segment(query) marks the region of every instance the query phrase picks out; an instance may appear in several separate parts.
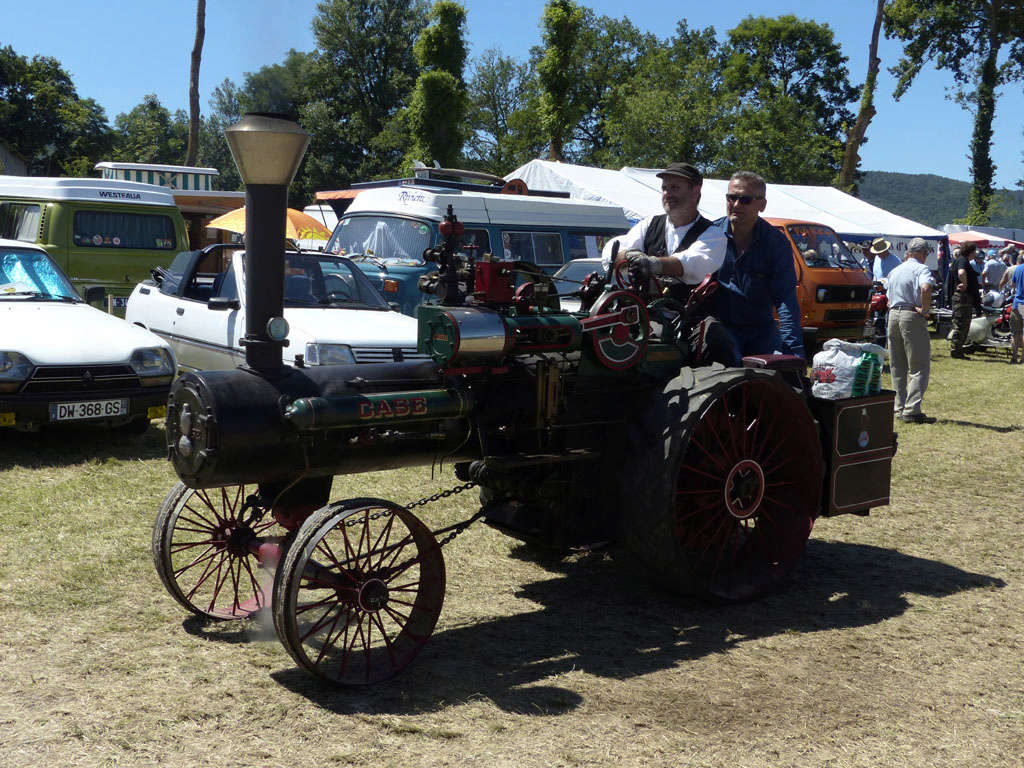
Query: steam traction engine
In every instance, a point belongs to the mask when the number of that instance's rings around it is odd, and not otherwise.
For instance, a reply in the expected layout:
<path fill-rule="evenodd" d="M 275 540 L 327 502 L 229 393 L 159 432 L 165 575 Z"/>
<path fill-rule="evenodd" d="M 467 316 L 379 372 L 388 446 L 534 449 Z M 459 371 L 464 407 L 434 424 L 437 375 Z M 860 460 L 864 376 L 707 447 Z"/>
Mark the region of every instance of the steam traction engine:
<path fill-rule="evenodd" d="M 166 427 L 169 456 L 180 479 L 159 510 L 152 541 L 156 567 L 168 591 L 190 612 L 214 619 L 238 619 L 269 608 L 278 636 L 300 667 L 335 684 L 366 684 L 389 677 L 409 663 L 433 632 L 445 595 L 443 544 L 477 518 L 520 539 L 559 549 L 612 541 L 635 554 L 670 589 L 730 600 L 750 598 L 773 587 L 790 572 L 803 549 L 816 517 L 887 504 L 893 445 L 891 395 L 832 403 L 812 402 L 803 386 L 804 361 L 783 356 L 746 359 L 745 367 L 695 366 L 688 330 L 699 317 L 694 300 L 686 306 L 644 296 L 617 262 L 608 281 L 591 278 L 582 286 L 583 311 L 563 312 L 543 275 L 515 285 L 523 266 L 484 257 L 472 264 L 457 259 L 454 245 L 461 226 L 450 210 L 442 247 L 425 255 L 438 262 L 438 274 L 423 285 L 438 296 L 438 304 L 419 308 L 419 347 L 433 362 L 299 367 L 281 366 L 280 348 L 286 337 L 280 302 L 251 323 L 265 332 L 239 370 L 190 373 L 178 379 L 169 398 Z M 481 511 L 460 524 L 432 532 L 408 507 L 378 498 L 358 498 L 328 503 L 332 476 L 438 462 L 453 462 L 463 489 L 480 486 Z M 262 272 L 259 259 L 249 258 L 251 283 L 266 286 L 282 282 L 283 270 Z"/>

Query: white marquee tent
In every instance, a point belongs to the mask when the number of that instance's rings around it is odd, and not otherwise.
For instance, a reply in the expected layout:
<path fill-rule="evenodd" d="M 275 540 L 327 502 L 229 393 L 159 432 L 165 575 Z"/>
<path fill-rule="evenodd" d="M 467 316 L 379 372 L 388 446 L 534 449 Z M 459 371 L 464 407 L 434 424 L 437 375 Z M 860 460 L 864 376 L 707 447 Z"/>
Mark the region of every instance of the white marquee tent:
<path fill-rule="evenodd" d="M 881 236 L 890 241 L 897 252 L 904 250 L 911 237 L 921 237 L 936 243 L 947 236 L 944 232 L 894 214 L 831 187 L 817 186 L 768 184 L 765 216 L 812 221 L 829 226 L 845 240 L 859 242 Z M 617 171 L 539 160 L 532 160 L 504 177 L 522 179 L 529 188 L 568 192 L 572 198 L 607 202 L 622 206 L 628 219 L 634 221 L 661 212 L 661 181 L 656 175 L 660 169 L 625 167 Z M 727 184 L 725 180 L 704 179 L 699 211 L 707 218 L 716 219 L 725 215 L 725 195 Z M 934 252 L 928 261 L 934 268 Z"/>

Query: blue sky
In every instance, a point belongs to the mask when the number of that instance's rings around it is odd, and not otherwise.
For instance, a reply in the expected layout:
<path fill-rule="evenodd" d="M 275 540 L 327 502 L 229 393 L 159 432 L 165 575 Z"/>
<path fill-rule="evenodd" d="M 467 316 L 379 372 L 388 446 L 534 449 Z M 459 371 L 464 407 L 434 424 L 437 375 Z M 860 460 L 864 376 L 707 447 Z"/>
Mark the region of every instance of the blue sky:
<path fill-rule="evenodd" d="M 111 120 L 139 103 L 145 95 L 153 92 L 168 109 L 187 108 L 189 59 L 194 35 L 195 2 L 187 0 L 50 0 L 43 4 L 5 2 L 0 42 L 27 56 L 38 54 L 56 57 L 73 78 L 80 95 L 98 100 Z M 869 142 L 862 150 L 862 169 L 933 174 L 968 180 L 972 115 L 944 97 L 952 77 L 932 69 L 925 70 L 899 103 L 892 100 L 893 78 L 883 70 L 897 61 L 902 47 L 897 41 L 883 41 L 879 51 L 884 64 L 876 99 L 878 112 L 868 131 Z M 202 109 L 206 109 L 210 91 L 227 77 L 241 84 L 245 73 L 282 61 L 287 49 L 310 50 L 315 46 L 310 26 L 318 0 L 207 0 L 206 42 L 200 78 Z M 773 16 L 789 13 L 830 25 L 849 60 L 851 82 L 858 84 L 865 78 L 868 44 L 875 4 L 872 0 L 836 2 L 767 0 L 755 8 L 748 2 L 720 0 L 714 3 L 667 3 L 662 0 L 579 0 L 599 14 L 629 18 L 637 26 L 664 38 L 670 36 L 681 18 L 692 28 L 714 27 L 720 38 L 751 12 Z M 492 47 L 523 60 L 540 38 L 539 21 L 545 0 L 519 0 L 515 4 L 486 0 L 462 0 L 467 10 L 471 58 Z M 997 186 L 1013 188 L 1024 173 L 1024 83 L 1005 90 L 997 105 L 993 151 Z"/>

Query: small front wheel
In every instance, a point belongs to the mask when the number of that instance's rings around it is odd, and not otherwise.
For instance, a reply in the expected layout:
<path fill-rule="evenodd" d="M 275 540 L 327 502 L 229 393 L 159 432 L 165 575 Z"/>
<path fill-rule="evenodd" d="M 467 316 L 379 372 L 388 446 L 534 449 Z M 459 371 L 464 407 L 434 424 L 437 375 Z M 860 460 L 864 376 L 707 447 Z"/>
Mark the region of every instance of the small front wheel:
<path fill-rule="evenodd" d="M 276 574 L 273 598 L 274 624 L 281 642 L 300 666 L 321 679 L 337 685 L 364 685 L 390 678 L 412 661 L 431 635 L 442 609 L 445 587 L 445 569 L 441 549 L 430 530 L 406 508 L 380 499 L 361 498 L 332 503 L 312 515 L 302 526 Z"/>
<path fill-rule="evenodd" d="M 268 604 L 272 575 L 260 566 L 260 547 L 267 544 L 275 554 L 286 533 L 271 519 L 263 519 L 265 511 L 257 505 L 255 487 L 238 486 L 199 490 L 190 489 L 179 481 L 167 495 L 158 512 L 153 531 L 152 548 L 155 566 L 166 589 L 184 607 L 198 616 L 219 620 L 247 618 Z"/>

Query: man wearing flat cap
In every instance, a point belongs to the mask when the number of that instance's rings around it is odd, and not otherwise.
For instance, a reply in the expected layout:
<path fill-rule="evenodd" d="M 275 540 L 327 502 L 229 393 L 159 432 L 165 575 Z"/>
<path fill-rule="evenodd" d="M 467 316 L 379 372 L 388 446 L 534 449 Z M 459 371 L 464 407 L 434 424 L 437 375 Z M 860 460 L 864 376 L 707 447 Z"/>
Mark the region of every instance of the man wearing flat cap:
<path fill-rule="evenodd" d="M 619 252 L 629 259 L 631 273 L 636 274 L 677 278 L 687 285 L 697 285 L 709 274 L 715 272 L 721 264 L 725 249 L 725 240 L 720 231 L 698 213 L 703 177 L 699 170 L 689 163 L 679 162 L 671 164 L 657 175 L 662 181 L 662 203 L 665 213 L 649 217 L 639 222 L 625 234 L 606 243 L 602 253 L 602 263 L 606 270 L 610 268 L 613 245 L 617 241 Z"/>
<path fill-rule="evenodd" d="M 877 282 L 881 282 L 886 279 L 891 271 L 900 265 L 900 259 L 891 253 L 891 244 L 883 238 L 879 237 L 872 241 L 869 251 L 870 251 L 872 264 L 872 279 Z"/>
<path fill-rule="evenodd" d="M 895 395 L 894 406 L 895 416 L 905 423 L 934 424 L 935 418 L 926 415 L 922 410 L 922 400 L 928 385 L 930 370 L 930 339 L 928 323 L 931 307 L 931 297 L 934 284 L 931 272 L 924 262 L 933 248 L 922 238 L 916 237 L 909 242 L 906 260 L 888 274 L 887 294 L 890 302 L 887 331 L 890 365 Z"/>

